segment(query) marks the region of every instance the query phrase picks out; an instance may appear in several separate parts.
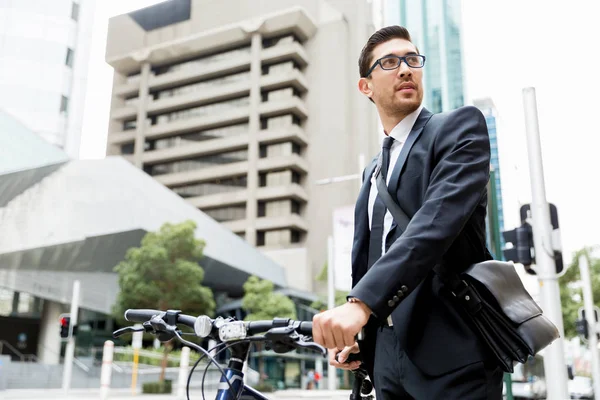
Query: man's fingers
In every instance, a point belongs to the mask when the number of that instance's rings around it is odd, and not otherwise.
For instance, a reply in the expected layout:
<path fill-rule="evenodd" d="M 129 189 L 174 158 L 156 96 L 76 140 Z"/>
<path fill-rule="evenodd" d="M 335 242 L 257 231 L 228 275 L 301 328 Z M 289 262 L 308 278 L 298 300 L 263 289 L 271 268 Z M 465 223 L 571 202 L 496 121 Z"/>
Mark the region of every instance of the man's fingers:
<path fill-rule="evenodd" d="M 335 342 L 333 347 L 335 347 L 339 349 L 339 350 L 343 350 L 346 346 L 345 343 L 343 330 L 339 327 L 335 327 L 332 329 Z"/>

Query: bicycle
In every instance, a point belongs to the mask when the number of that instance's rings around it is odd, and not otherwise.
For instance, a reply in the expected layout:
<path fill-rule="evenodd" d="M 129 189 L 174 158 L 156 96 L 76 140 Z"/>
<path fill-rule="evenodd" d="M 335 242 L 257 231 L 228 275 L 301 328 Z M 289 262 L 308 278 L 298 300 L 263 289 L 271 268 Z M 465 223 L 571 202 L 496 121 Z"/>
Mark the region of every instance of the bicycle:
<path fill-rule="evenodd" d="M 209 362 L 205 369 L 202 381 L 201 392 L 204 400 L 204 381 L 210 364 L 214 364 L 222 374 L 217 390 L 216 400 L 269 400 L 262 393 L 244 383 L 243 365 L 248 356 L 251 342 L 264 342 L 279 355 L 300 348 L 312 350 L 327 356 L 327 350 L 312 341 L 312 322 L 278 318 L 268 321 L 256 321 L 246 322 L 228 318 L 218 317 L 214 319 L 204 315 L 196 317 L 183 314 L 178 310 L 163 311 L 146 309 L 129 309 L 124 314 L 126 321 L 142 323 L 142 328 L 125 327 L 112 333 L 115 338 L 127 333 L 141 331 L 155 335 L 162 342 L 166 342 L 174 338 L 203 354 L 196 362 L 189 373 L 186 388 L 186 395 L 189 400 L 189 389 L 192 375 L 199 362 L 207 357 Z M 355 380 L 350 400 L 372 400 L 373 396 L 369 395 L 373 387 L 366 378 L 367 373 L 363 368 L 354 371 Z M 216 341 L 217 345 L 211 349 L 206 350 L 197 344 L 183 338 L 184 333 L 178 328 L 178 324 L 194 329 L 194 335 L 200 338 L 210 338 Z M 228 348 L 231 353 L 227 367 L 223 369 L 214 358 Z M 213 357 L 209 352 L 219 349 Z"/>

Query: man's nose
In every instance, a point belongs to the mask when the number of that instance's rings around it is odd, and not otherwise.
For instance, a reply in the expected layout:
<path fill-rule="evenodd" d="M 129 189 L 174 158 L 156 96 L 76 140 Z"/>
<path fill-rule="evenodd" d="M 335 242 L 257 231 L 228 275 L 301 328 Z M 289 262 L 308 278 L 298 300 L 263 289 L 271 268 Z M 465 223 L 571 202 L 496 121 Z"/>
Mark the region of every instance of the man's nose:
<path fill-rule="evenodd" d="M 404 60 L 402 60 L 399 67 L 398 68 L 398 73 L 397 71 L 398 77 L 403 78 L 412 76 L 412 71 L 411 69 Z"/>

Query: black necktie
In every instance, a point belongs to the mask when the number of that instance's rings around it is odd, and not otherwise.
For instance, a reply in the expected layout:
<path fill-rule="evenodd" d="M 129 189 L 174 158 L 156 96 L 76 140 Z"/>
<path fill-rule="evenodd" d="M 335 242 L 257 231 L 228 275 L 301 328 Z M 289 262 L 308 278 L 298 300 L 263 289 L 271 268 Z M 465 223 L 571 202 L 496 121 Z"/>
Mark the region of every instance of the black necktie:
<path fill-rule="evenodd" d="M 384 219 L 387 210 L 384 203 L 381 199 L 379 195 L 377 195 L 374 205 L 372 216 L 372 220 L 371 227 L 369 247 L 368 268 L 369 268 L 382 256 L 382 243 L 384 227 Z M 383 146 L 380 158 L 378 161 L 381 162 L 381 173 L 384 181 L 387 181 L 387 177 L 389 162 L 389 155 L 390 149 L 394 140 L 392 137 L 386 137 L 383 142 Z"/>

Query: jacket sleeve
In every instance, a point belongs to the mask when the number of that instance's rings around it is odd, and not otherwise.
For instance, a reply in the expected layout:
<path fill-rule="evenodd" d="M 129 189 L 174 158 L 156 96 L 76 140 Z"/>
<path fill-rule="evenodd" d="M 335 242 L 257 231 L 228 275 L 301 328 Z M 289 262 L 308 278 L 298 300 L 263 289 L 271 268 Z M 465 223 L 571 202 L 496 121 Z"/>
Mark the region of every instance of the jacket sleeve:
<path fill-rule="evenodd" d="M 402 300 L 421 282 L 442 258 L 461 231 L 475 209 L 489 180 L 490 146 L 486 123 L 483 115 L 476 107 L 468 106 L 456 110 L 449 114 L 441 126 L 431 128 L 437 130 L 433 146 L 433 155 L 436 164 L 432 172 L 422 206 L 413 216 L 405 232 L 391 245 L 389 249 L 369 270 L 348 295 L 358 298 L 371 308 L 374 314 L 381 320 L 385 320 Z"/>

